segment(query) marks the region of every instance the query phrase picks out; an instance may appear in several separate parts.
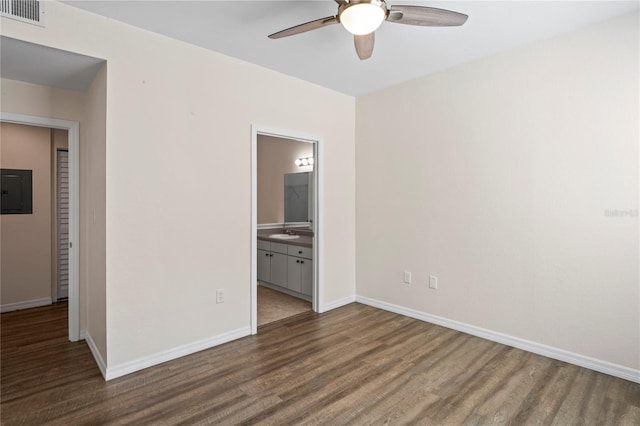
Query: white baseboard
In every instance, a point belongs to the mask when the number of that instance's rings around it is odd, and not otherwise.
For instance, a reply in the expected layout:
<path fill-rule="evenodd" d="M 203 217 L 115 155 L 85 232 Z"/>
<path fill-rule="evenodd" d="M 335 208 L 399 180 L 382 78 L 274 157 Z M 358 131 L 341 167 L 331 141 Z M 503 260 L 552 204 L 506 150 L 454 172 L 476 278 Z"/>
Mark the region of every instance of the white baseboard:
<path fill-rule="evenodd" d="M 49 305 L 53 303 L 51 298 L 43 298 L 41 299 L 29 300 L 27 301 L 11 303 L 0 305 L 0 313 L 10 312 L 13 311 L 31 308 Z"/>
<path fill-rule="evenodd" d="M 320 304 L 318 313 L 323 313 L 355 302 L 357 296 L 353 295 L 344 298 L 332 301 L 328 303 Z"/>
<path fill-rule="evenodd" d="M 107 369 L 106 364 L 96 346 L 89 333 L 84 330 L 81 331 L 81 336 L 86 342 L 95 360 L 102 375 L 106 379 Z"/>
<path fill-rule="evenodd" d="M 357 302 L 427 322 L 445 327 L 496 342 L 554 359 L 562 361 L 634 382 L 640 383 L 640 370 L 630 368 L 567 351 L 490 330 L 411 309 L 362 296 L 356 296 Z"/>
<path fill-rule="evenodd" d="M 244 337 L 251 335 L 251 328 L 248 326 L 216 336 L 191 343 L 167 350 L 159 352 L 155 354 L 117 365 L 111 367 L 107 366 L 104 376 L 107 381 L 113 379 L 165 362 L 188 355 L 207 349 Z"/>

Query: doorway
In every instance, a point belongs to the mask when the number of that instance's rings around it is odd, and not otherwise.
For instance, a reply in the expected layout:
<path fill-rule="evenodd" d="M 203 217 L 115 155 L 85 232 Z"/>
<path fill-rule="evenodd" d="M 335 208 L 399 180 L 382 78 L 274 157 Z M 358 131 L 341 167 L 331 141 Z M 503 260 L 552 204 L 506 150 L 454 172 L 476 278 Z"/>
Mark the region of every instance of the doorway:
<path fill-rule="evenodd" d="M 322 207 L 320 202 L 322 190 L 322 149 L 321 138 L 289 131 L 276 130 L 253 125 L 251 151 L 252 165 L 251 260 L 250 286 L 251 300 L 250 318 L 252 334 L 256 334 L 258 325 L 258 273 L 263 283 L 265 258 L 271 263 L 275 262 L 275 277 L 281 277 L 283 272 L 290 285 L 277 282 L 283 278 L 275 279 L 275 284 L 272 288 L 279 289 L 281 293 L 288 293 L 304 299 L 307 293 L 313 311 L 318 312 L 322 293 L 321 269 L 322 261 L 319 255 L 322 244 Z M 301 142 L 312 146 L 310 158 L 314 160 L 313 171 L 308 177 L 310 191 L 308 217 L 306 222 L 287 222 L 283 217 L 281 222 L 258 225 L 258 136 Z M 264 238 L 265 234 L 279 235 L 284 239 Z M 296 236 L 288 236 L 284 234 L 281 225 Z M 295 243 L 287 244 L 287 240 L 292 241 L 299 236 L 300 240 Z M 309 230 L 311 234 L 306 234 L 303 239 L 305 228 Z M 259 269 L 258 251 L 261 255 Z M 261 293 L 265 293 L 261 285 Z M 261 237 L 258 242 L 259 233 Z M 305 242 L 310 242 L 305 246 Z"/>
<path fill-rule="evenodd" d="M 69 341 L 80 341 L 79 294 L 79 264 L 78 260 L 79 244 L 79 122 L 71 121 L 2 112 L 0 116 L 0 122 L 67 130 L 68 138 L 68 242 L 68 323 Z"/>

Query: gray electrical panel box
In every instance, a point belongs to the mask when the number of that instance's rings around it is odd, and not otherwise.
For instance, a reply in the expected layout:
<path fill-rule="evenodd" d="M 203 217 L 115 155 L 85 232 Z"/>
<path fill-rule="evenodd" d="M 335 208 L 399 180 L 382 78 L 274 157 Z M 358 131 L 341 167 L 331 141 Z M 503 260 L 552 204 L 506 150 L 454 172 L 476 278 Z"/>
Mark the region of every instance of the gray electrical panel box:
<path fill-rule="evenodd" d="M 1 214 L 32 214 L 32 170 L 4 169 L 0 169 L 1 182 L 0 183 L 0 189 L 1 197 L 0 202 Z"/>

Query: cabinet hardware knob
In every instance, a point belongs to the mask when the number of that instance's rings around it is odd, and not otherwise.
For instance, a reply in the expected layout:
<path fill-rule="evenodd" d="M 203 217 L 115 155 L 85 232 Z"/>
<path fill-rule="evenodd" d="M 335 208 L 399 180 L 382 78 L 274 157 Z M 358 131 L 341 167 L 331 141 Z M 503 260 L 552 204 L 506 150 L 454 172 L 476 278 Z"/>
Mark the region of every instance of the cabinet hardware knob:
<path fill-rule="evenodd" d="M 300 251 L 297 253 L 301 254 L 304 252 Z"/>
<path fill-rule="evenodd" d="M 304 262 L 305 261 L 301 261 L 299 262 L 303 264 Z"/>

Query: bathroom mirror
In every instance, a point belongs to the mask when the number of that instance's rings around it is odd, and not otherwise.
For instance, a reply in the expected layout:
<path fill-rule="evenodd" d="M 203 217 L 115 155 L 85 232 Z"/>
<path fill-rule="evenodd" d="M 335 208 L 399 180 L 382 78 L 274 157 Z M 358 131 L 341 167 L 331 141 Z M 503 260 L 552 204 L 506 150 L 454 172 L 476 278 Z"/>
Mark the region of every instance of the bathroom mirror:
<path fill-rule="evenodd" d="M 300 173 L 289 173 L 284 175 L 284 215 L 285 223 L 299 223 L 303 222 L 310 223 L 313 221 L 312 215 L 313 209 L 313 172 L 304 172 Z"/>

